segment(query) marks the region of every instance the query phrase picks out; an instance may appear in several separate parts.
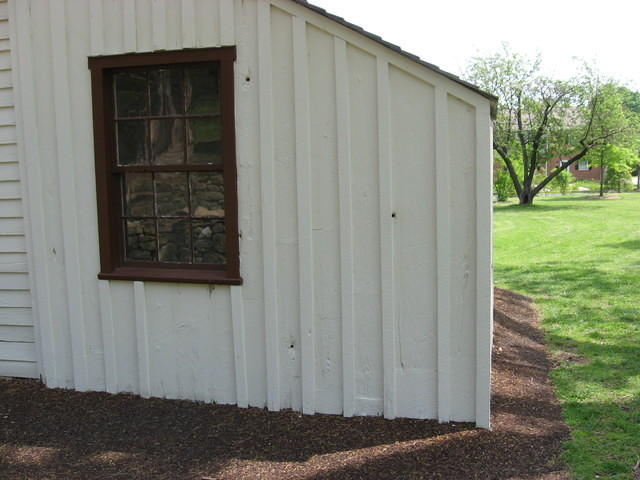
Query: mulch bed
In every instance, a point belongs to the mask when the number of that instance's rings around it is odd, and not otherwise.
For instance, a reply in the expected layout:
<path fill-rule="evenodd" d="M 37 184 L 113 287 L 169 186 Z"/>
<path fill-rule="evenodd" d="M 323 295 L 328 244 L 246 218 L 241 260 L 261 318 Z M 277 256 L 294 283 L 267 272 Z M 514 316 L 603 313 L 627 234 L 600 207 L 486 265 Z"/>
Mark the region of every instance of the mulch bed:
<path fill-rule="evenodd" d="M 273 413 L 262 410 L 156 399 L 145 400 L 135 396 L 77 392 L 45 388 L 33 380 L 0 380 L 0 478 L 4 480 L 23 479 L 318 479 L 501 479 L 553 480 L 569 478 L 558 458 L 562 441 L 569 436 L 547 374 L 551 366 L 537 323 L 537 314 L 528 298 L 502 290 L 496 290 L 495 338 L 493 372 L 492 431 L 479 430 L 469 423 L 440 425 L 436 422 L 401 419 L 390 421 L 379 418 L 346 418 L 325 415 L 305 416 L 290 411 Z"/>

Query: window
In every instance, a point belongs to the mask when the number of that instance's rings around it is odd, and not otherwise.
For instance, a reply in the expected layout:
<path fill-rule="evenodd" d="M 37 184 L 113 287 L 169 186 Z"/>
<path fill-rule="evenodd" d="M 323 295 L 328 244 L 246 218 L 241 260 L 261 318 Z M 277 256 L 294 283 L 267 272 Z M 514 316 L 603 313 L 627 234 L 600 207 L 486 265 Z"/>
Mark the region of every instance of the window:
<path fill-rule="evenodd" d="M 238 243 L 237 186 L 235 155 L 234 82 L 233 65 L 235 58 L 235 47 L 95 57 L 89 59 L 92 81 L 98 215 L 101 267 L 99 278 L 180 282 L 240 284 Z"/>
<path fill-rule="evenodd" d="M 589 164 L 588 160 L 579 160 L 578 163 L 577 170 L 580 171 L 588 171 L 589 169 Z"/>

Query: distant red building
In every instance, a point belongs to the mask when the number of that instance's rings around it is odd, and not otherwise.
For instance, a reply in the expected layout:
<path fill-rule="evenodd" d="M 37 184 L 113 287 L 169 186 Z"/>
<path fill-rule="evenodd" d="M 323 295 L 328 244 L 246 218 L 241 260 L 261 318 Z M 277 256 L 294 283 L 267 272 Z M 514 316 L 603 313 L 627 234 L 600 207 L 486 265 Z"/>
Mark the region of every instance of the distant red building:
<path fill-rule="evenodd" d="M 569 167 L 568 170 L 577 180 L 581 180 L 600 181 L 601 171 L 601 167 L 591 165 L 589 161 L 585 159 L 577 161 Z M 566 156 L 561 156 L 549 160 L 542 166 L 542 170 L 548 175 L 551 171 L 559 166 L 562 162 L 566 162 L 570 157 Z"/>
<path fill-rule="evenodd" d="M 591 165 L 588 160 L 581 160 L 569 166 L 568 171 L 578 180 L 587 180 L 599 182 L 601 173 L 601 167 Z M 546 161 L 538 167 L 538 172 L 547 175 L 569 157 L 564 157 L 560 156 Z M 499 170 L 506 169 L 500 162 L 494 161 L 493 169 L 494 179 L 495 179 Z"/>

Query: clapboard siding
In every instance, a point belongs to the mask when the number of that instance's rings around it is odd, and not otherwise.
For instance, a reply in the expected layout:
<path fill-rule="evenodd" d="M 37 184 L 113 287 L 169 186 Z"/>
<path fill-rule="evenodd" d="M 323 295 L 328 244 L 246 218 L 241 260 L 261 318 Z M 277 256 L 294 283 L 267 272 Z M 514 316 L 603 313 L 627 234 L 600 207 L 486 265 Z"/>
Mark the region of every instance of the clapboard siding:
<path fill-rule="evenodd" d="M 0 375 L 38 377 L 36 360 L 35 333 L 31 300 L 27 254 L 28 248 L 25 236 L 25 207 L 22 199 L 23 191 L 17 152 L 16 116 L 12 86 L 12 55 L 9 18 L 9 6 L 7 2 L 0 2 L 0 253 Z"/>
<path fill-rule="evenodd" d="M 0 163 L 0 182 L 5 182 L 9 181 L 13 182 L 16 181 L 20 181 L 20 168 L 17 162 L 13 161 L 9 161 L 5 163 Z"/>
<path fill-rule="evenodd" d="M 0 342 L 10 342 L 35 343 L 35 335 L 33 326 L 11 325 L 0 325 Z"/>
<path fill-rule="evenodd" d="M 8 361 L 0 360 L 0 376 L 9 376 L 31 378 L 38 378 L 38 371 L 37 364 L 33 362 Z"/>
<path fill-rule="evenodd" d="M 0 200 L 13 200 L 20 199 L 22 194 L 22 190 L 20 182 L 16 180 L 11 181 L 0 182 Z"/>
<path fill-rule="evenodd" d="M 32 361 L 35 356 L 35 342 L 0 341 L 0 360 L 7 361 L 28 362 Z"/>
<path fill-rule="evenodd" d="M 43 362 L 39 371 L 48 385 L 255 406 L 350 415 L 377 414 L 486 422 L 485 392 L 473 381 L 477 371 L 486 371 L 488 340 L 476 334 L 490 327 L 483 296 L 490 287 L 489 266 L 479 267 L 477 241 L 490 231 L 486 215 L 476 224 L 477 204 L 489 191 L 474 188 L 479 171 L 477 142 L 488 142 L 488 100 L 359 34 L 289 0 L 10 0 L 10 11 L 17 17 L 19 84 L 15 85 L 23 119 L 17 118 L 18 160 L 27 169 L 28 206 L 20 205 L 17 162 L 0 164 L 8 182 L 0 191 L 7 212 L 30 218 Z M 242 287 L 202 286 L 96 280 L 98 253 L 88 56 L 222 45 L 236 45 L 236 123 Z M 464 171 L 465 193 L 459 197 L 436 185 L 436 176 L 452 182 Z M 8 147 L 16 138 L 12 115 L 0 113 L 7 123 L 0 133 Z M 0 103 L 12 99 L 11 78 L 4 79 L 0 56 Z M 31 301 L 27 291 L 13 291 L 4 301 L 18 307 Z M 20 257 L 6 258 L 6 264 L 20 264 Z M 440 164 L 451 161 L 449 177 Z"/>
<path fill-rule="evenodd" d="M 0 218 L 20 218 L 23 214 L 22 203 L 21 199 L 0 199 Z"/>
<path fill-rule="evenodd" d="M 12 253 L 0 252 L 0 272 L 9 273 L 24 273 L 28 271 L 27 262 L 27 257 L 26 253 Z M 20 223 L 23 219 L 19 219 Z"/>
<path fill-rule="evenodd" d="M 0 324 L 10 326 L 14 325 L 25 326 L 33 326 L 33 313 L 31 307 L 20 307 L 8 308 L 0 308 Z"/>
<path fill-rule="evenodd" d="M 0 290 L 22 290 L 24 291 L 29 290 L 29 281 L 27 273 L 6 273 L 2 272 L 4 273 L 0 273 Z"/>
<path fill-rule="evenodd" d="M 0 90 L 0 106 L 5 107 L 14 107 L 14 96 L 12 88 L 5 88 Z M 8 45 L 8 40 L 3 40 L 5 41 L 0 40 L 0 44 L 4 45 Z"/>
<path fill-rule="evenodd" d="M 16 217 L 12 218 L 3 218 L 0 222 L 0 235 L 19 236 L 24 237 L 24 229 L 25 225 L 24 221 L 22 217 Z"/>
<path fill-rule="evenodd" d="M 17 162 L 17 144 L 13 141 L 0 143 L 0 163 L 10 163 Z M 15 109 L 12 107 L 3 107 L 2 110 L 10 111 L 13 119 L 15 117 Z"/>
<path fill-rule="evenodd" d="M 13 108 L 9 106 L 4 106 L 0 105 L 0 123 L 5 124 L 14 124 L 15 122 L 15 113 Z"/>
<path fill-rule="evenodd" d="M 3 70 L 11 69 L 11 59 L 10 50 L 0 50 L 0 69 Z"/>

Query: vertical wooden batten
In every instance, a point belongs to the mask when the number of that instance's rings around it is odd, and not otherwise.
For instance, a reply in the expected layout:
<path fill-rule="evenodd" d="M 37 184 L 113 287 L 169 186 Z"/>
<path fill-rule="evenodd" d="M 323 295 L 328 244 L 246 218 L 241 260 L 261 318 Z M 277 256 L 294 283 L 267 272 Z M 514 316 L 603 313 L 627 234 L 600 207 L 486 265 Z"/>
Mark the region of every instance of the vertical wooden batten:
<path fill-rule="evenodd" d="M 56 94 L 54 98 L 55 109 L 57 156 L 62 211 L 63 243 L 65 262 L 65 272 L 67 287 L 67 297 L 71 339 L 75 388 L 81 391 L 89 389 L 89 378 L 85 331 L 85 316 L 82 298 L 83 293 L 78 252 L 80 252 L 77 219 L 74 213 L 77 203 L 74 175 L 75 170 L 74 163 L 73 133 L 70 106 L 70 92 L 67 60 L 66 19 L 64 0 L 53 0 L 50 11 L 52 44 L 57 47 L 52 48 L 53 83 Z"/>
<path fill-rule="evenodd" d="M 260 106 L 259 110 L 260 162 L 262 205 L 263 264 L 264 276 L 264 295 L 266 346 L 267 384 L 267 405 L 270 410 L 280 410 L 280 378 L 278 349 L 279 345 L 278 305 L 277 294 L 278 285 L 276 239 L 274 154 L 272 94 L 271 35 L 270 2 L 266 0 L 257 0 L 258 54 L 258 73 Z"/>
<path fill-rule="evenodd" d="M 334 37 L 337 125 L 340 224 L 341 317 L 342 324 L 343 404 L 343 414 L 349 417 L 355 414 L 355 344 L 354 315 L 353 240 L 351 158 L 351 132 L 347 51 L 346 42 L 338 37 Z"/>
<path fill-rule="evenodd" d="M 477 426 L 484 428 L 490 428 L 491 424 L 490 416 L 491 360 L 493 325 L 493 286 L 492 263 L 492 171 L 492 130 L 490 117 L 489 106 L 476 107 L 475 129 L 476 161 L 476 309 L 476 410 L 475 419 Z"/>
<path fill-rule="evenodd" d="M 314 302 L 314 278 L 313 255 L 311 180 L 310 123 L 310 112 L 308 92 L 308 60 L 306 22 L 304 18 L 294 16 L 292 25 L 293 33 L 294 79 L 294 99 L 296 142 L 295 148 L 296 156 L 298 235 L 301 338 L 302 370 L 302 394 L 303 412 L 307 414 L 315 414 L 315 390 L 316 386 L 315 375 L 315 329 L 313 321 L 315 315 Z"/>
<path fill-rule="evenodd" d="M 135 52 L 137 49 L 136 15 L 136 1 L 127 1 L 123 3 L 123 27 L 124 37 L 123 35 L 124 49 L 127 52 Z"/>
<path fill-rule="evenodd" d="M 61 351 L 56 341 L 54 319 L 50 287 L 51 275 L 48 254 L 48 240 L 45 217 L 42 176 L 38 161 L 39 143 L 35 78 L 32 60 L 33 56 L 32 36 L 30 29 L 32 24 L 30 3 L 12 0 L 10 5 L 15 13 L 14 27 L 16 32 L 16 45 L 13 49 L 16 57 L 16 71 L 12 73 L 20 80 L 15 84 L 18 133 L 18 154 L 25 186 L 24 195 L 28 195 L 31 238 L 30 243 L 31 249 L 28 256 L 34 281 L 36 298 L 35 310 L 37 317 L 35 322 L 42 362 L 38 369 L 47 384 L 53 387 L 66 387 L 60 361 Z M 31 137 L 29 142 L 25 142 L 27 132 Z"/>
<path fill-rule="evenodd" d="M 152 45 L 154 50 L 160 50 L 167 49 L 167 28 L 166 5 L 165 0 L 152 0 Z"/>
<path fill-rule="evenodd" d="M 246 355 L 244 309 L 242 291 L 242 286 L 231 286 L 230 288 L 234 347 L 234 363 L 236 387 L 236 395 L 238 407 L 248 407 L 249 403 L 248 393 L 247 372 L 246 364 L 247 360 Z"/>
<path fill-rule="evenodd" d="M 116 393 L 119 391 L 118 386 L 117 352 L 118 346 L 116 338 L 112 304 L 113 300 L 109 281 L 101 280 L 98 281 L 100 309 L 100 315 L 102 327 L 103 347 L 103 351 L 105 367 L 105 375 L 106 391 L 110 393 Z"/>
<path fill-rule="evenodd" d="M 384 58 L 377 57 L 378 140 L 379 150 L 379 186 L 381 258 L 381 289 L 383 352 L 383 369 L 384 397 L 383 401 L 385 418 L 392 419 L 397 416 L 397 398 L 396 357 L 397 333 L 395 312 L 393 254 L 394 248 L 393 233 L 392 166 L 391 143 L 390 108 L 389 63 Z"/>
<path fill-rule="evenodd" d="M 104 28 L 103 7 L 102 0 L 90 0 L 89 8 L 90 8 L 90 31 L 91 55 L 100 55 L 104 53 Z"/>
<path fill-rule="evenodd" d="M 218 0 L 219 2 L 220 37 L 220 42 L 222 46 L 233 45 L 235 44 L 234 0 Z"/>
<path fill-rule="evenodd" d="M 441 86 L 436 86 L 435 95 L 436 161 L 436 179 L 437 245 L 437 368 L 438 390 L 438 419 L 441 423 L 450 421 L 450 377 L 451 373 L 450 360 L 450 348 L 451 334 L 450 323 L 451 319 L 450 308 L 451 297 L 450 292 L 451 285 L 450 210 L 450 177 L 449 127 L 448 92 Z"/>
<path fill-rule="evenodd" d="M 182 44 L 183 48 L 192 48 L 196 46 L 196 13 L 194 0 L 182 0 L 181 6 L 182 8 L 181 12 L 182 12 L 181 18 L 182 22 Z"/>
<path fill-rule="evenodd" d="M 139 385 L 139 393 L 143 398 L 147 398 L 151 396 L 151 370 L 148 340 L 149 342 L 149 331 L 147 321 L 147 308 L 145 288 L 145 283 L 138 281 L 133 281 L 136 334 L 137 356 L 137 366 Z"/>

